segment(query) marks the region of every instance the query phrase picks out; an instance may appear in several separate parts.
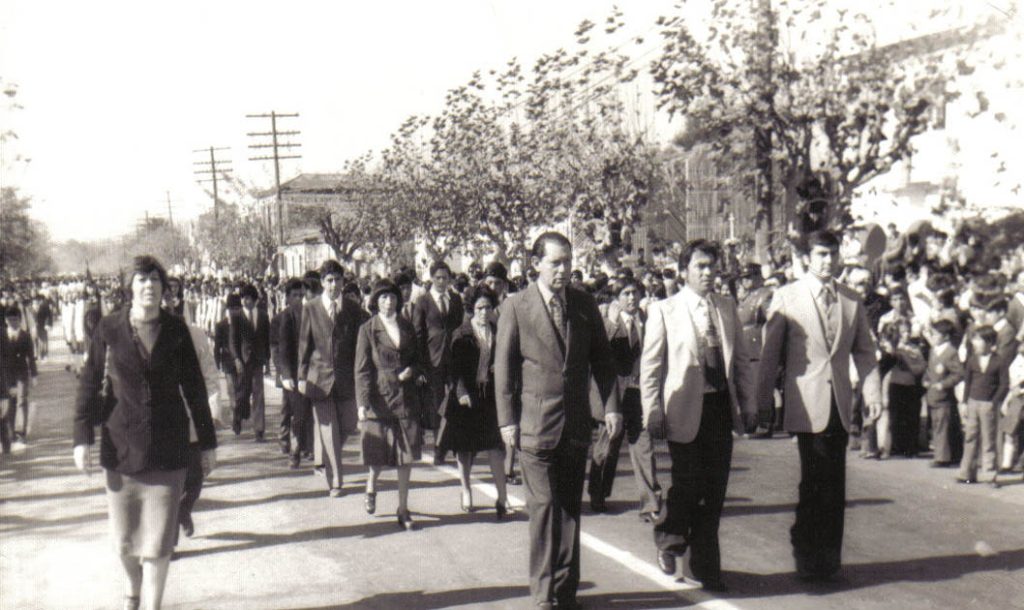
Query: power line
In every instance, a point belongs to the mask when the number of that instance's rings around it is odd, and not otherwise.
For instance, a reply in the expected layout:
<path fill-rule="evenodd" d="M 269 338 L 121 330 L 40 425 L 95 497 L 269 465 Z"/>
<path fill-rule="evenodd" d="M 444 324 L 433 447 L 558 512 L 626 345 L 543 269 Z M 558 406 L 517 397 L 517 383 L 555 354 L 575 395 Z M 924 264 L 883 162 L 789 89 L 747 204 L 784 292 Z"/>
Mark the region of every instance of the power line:
<path fill-rule="evenodd" d="M 208 175 L 211 177 L 197 180 L 198 183 L 212 182 L 213 192 L 212 191 L 213 200 L 214 218 L 215 222 L 219 220 L 218 174 L 228 174 L 233 170 L 229 167 L 223 167 L 224 164 L 231 164 L 230 160 L 217 159 L 215 153 L 218 151 L 229 150 L 229 147 L 215 147 L 211 146 L 207 148 L 193 150 L 193 153 L 208 153 L 209 158 L 202 161 L 193 162 L 193 165 L 208 167 L 208 169 L 195 169 L 193 173 L 199 176 Z"/>
<path fill-rule="evenodd" d="M 275 196 L 278 219 L 278 243 L 283 246 L 285 241 L 285 226 L 281 197 L 280 161 L 287 159 L 298 159 L 302 156 L 298 154 L 281 154 L 281 148 L 287 152 L 291 149 L 301 147 L 300 143 L 290 141 L 282 142 L 281 137 L 296 136 L 300 134 L 299 130 L 279 131 L 277 125 L 277 119 L 299 118 L 299 113 L 279 113 L 274 110 L 269 113 L 257 114 L 249 114 L 245 117 L 260 119 L 270 118 L 271 128 L 270 132 L 248 132 L 248 137 L 263 138 L 270 137 L 269 143 L 265 140 L 248 146 L 252 149 L 272 149 L 272 156 L 264 156 L 250 157 L 250 161 L 272 160 L 274 164 L 275 188 Z"/>

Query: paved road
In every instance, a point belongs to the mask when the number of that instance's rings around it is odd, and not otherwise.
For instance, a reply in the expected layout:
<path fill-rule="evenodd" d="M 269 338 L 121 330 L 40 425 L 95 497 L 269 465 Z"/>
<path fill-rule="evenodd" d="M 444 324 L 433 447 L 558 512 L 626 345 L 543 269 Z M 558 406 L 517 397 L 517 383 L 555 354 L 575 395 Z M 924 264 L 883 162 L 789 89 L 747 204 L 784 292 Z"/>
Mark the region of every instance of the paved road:
<path fill-rule="evenodd" d="M 1024 486 L 1020 480 L 1000 490 L 953 485 L 953 471 L 929 469 L 925 460 L 860 461 L 851 455 L 843 577 L 835 585 L 809 586 L 794 579 L 788 539 L 798 476 L 797 448 L 786 438 L 738 442 L 722 528 L 723 564 L 732 592 L 718 599 L 687 588 L 656 570 L 649 529 L 638 521 L 628 455 L 623 454 L 609 515 L 584 515 L 582 602 L 589 608 L 857 608 L 1024 608 Z M 495 524 L 492 509 L 461 514 L 454 470 L 424 464 L 414 469 L 410 504 L 420 529 L 401 533 L 394 520 L 393 472 L 385 481 L 375 517 L 363 512 L 361 487 L 365 479 L 354 438 L 346 445 L 345 497 L 329 500 L 323 480 L 306 469 L 292 472 L 274 444 L 256 444 L 249 429 L 238 437 L 222 429 L 219 467 L 209 479 L 196 509 L 196 537 L 183 540 L 172 568 L 165 603 L 169 609 L 344 609 L 529 608 L 526 574 L 527 524 L 524 518 Z M 88 478 L 75 472 L 71 461 L 70 422 L 75 379 L 59 356 L 42 365 L 41 383 L 34 393 L 38 416 L 29 447 L 0 461 L 0 609 L 119 608 L 118 568 L 106 535 L 105 501 L 99 474 Z M 474 493 L 478 506 L 490 506 L 492 488 L 482 481 Z M 270 422 L 276 420 L 280 394 L 268 384 Z"/>

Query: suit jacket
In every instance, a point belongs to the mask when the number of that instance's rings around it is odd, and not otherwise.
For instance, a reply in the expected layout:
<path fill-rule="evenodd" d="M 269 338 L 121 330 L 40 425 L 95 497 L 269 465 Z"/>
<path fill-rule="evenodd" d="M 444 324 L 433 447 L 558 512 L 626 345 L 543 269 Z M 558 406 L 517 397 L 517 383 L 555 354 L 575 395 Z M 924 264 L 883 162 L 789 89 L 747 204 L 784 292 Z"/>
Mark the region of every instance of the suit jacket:
<path fill-rule="evenodd" d="M 987 398 L 978 398 L 978 400 L 989 400 L 999 407 L 1007 395 L 1009 387 L 1008 374 L 1009 362 L 1002 361 L 996 353 L 992 353 L 985 368 L 981 368 L 980 357 L 976 354 L 972 354 L 965 363 L 964 388 L 964 402 L 973 398 L 971 394 L 978 393 L 983 394 Z"/>
<path fill-rule="evenodd" d="M 635 345 L 630 346 L 629 329 L 623 322 L 620 314 L 616 314 L 613 319 L 606 319 L 605 321 L 608 338 L 613 361 L 619 380 L 619 389 L 624 391 L 628 386 L 639 386 L 639 363 L 643 347 L 643 339 L 647 316 L 641 309 L 634 315 L 639 322 L 638 335 L 638 340 Z"/>
<path fill-rule="evenodd" d="M 419 355 L 413 326 L 401 316 L 397 317 L 400 337 L 398 346 L 393 343 L 379 317 L 373 316 L 359 328 L 355 359 L 355 390 L 356 404 L 370 409 L 372 418 L 387 420 L 418 417 L 420 410 L 420 393 L 416 381 L 420 374 Z M 413 375 L 408 381 L 399 381 L 398 374 L 407 367 L 413 368 Z"/>
<path fill-rule="evenodd" d="M 36 358 L 35 358 L 33 341 L 29 332 L 23 329 L 18 331 L 16 339 L 12 341 L 8 335 L 8 330 L 5 325 L 0 331 L 3 335 L 3 341 L 0 345 L 0 365 L 5 369 L 5 377 L 10 385 L 14 385 L 19 380 L 23 380 L 37 376 Z"/>
<path fill-rule="evenodd" d="M 926 401 L 931 406 L 954 406 L 957 402 L 954 390 L 955 386 L 963 379 L 964 370 L 958 356 L 956 348 L 949 344 L 942 354 L 934 348 L 929 356 L 927 368 L 923 380 L 926 390 Z M 937 389 L 931 386 L 937 383 L 942 387 Z"/>
<path fill-rule="evenodd" d="M 688 291 L 684 290 L 667 299 L 650 304 L 641 360 L 640 385 L 645 424 L 649 422 L 652 412 L 657 411 L 664 416 L 667 440 L 679 443 L 691 443 L 698 433 L 703 409 L 704 387 L 703 362 L 699 353 L 699 332 L 687 299 Z M 710 293 L 709 298 L 715 310 L 715 326 L 719 330 L 734 428 L 741 433 L 745 430 L 742 414 L 756 414 L 755 381 L 749 348 L 733 299 Z"/>
<path fill-rule="evenodd" d="M 267 312 L 261 308 L 254 308 L 255 325 L 242 313 L 230 316 L 230 340 L 229 345 L 233 358 L 239 360 L 248 365 L 263 366 L 269 359 L 269 342 L 270 324 Z"/>
<path fill-rule="evenodd" d="M 774 405 L 773 391 L 780 366 L 784 372 L 785 430 L 796 433 L 822 432 L 827 426 L 834 396 L 843 427 L 849 429 L 854 389 L 850 377 L 851 356 L 861 381 L 866 404 L 881 404 L 881 388 L 874 342 L 865 309 L 857 293 L 837 281 L 836 290 L 839 324 L 831 349 L 826 342 L 825 329 L 817 308 L 813 280 L 807 277 L 777 289 L 770 307 L 759 369 L 758 404 L 760 411 L 770 411 Z"/>
<path fill-rule="evenodd" d="M 453 333 L 461 326 L 464 320 L 464 310 L 461 298 L 455 291 L 448 290 L 449 301 L 446 315 L 442 315 L 429 290 L 417 297 L 413 311 L 413 321 L 422 362 L 442 375 L 447 376 L 447 369 L 451 356 L 451 341 Z"/>
<path fill-rule="evenodd" d="M 231 332 L 229 319 L 222 319 L 215 324 L 214 329 L 214 358 L 218 369 L 227 373 L 236 374 L 234 359 L 229 345 Z"/>
<path fill-rule="evenodd" d="M 279 364 L 282 378 L 298 382 L 300 332 L 303 308 L 303 304 L 299 302 L 289 306 L 279 314 L 280 318 L 279 335 Z"/>
<path fill-rule="evenodd" d="M 569 287 L 565 289 L 567 332 L 564 342 L 554 325 L 535 283 L 523 291 L 509 296 L 502 305 L 499 318 L 495 362 L 496 400 L 499 426 L 519 424 L 521 447 L 542 450 L 555 448 L 564 437 L 587 445 L 590 441 L 592 427 L 589 400 L 589 383 L 592 374 L 607 412 L 619 412 L 615 369 L 602 317 L 593 298 L 585 292 Z M 517 419 L 514 407 L 515 394 L 521 395 L 521 412 Z"/>
<path fill-rule="evenodd" d="M 101 463 L 105 468 L 128 474 L 150 470 L 173 470 L 186 467 L 189 442 L 189 420 L 193 421 L 200 449 L 216 448 L 216 439 L 205 384 L 194 345 L 184 320 L 164 310 L 159 313 L 160 330 L 148 361 L 141 354 L 133 338 L 128 315 L 127 307 L 103 318 L 96 329 L 80 379 L 76 402 L 74 425 L 74 445 L 91 444 L 94 440 L 94 426 L 102 424 Z M 116 403 L 108 413 L 101 395 L 105 374 L 109 375 Z"/>
<path fill-rule="evenodd" d="M 1004 324 L 1003 322 L 997 332 L 997 339 L 995 352 L 1000 361 L 1008 365 L 1017 355 L 1019 343 L 1016 337 L 1017 331 L 1008 319 Z"/>
<path fill-rule="evenodd" d="M 479 405 L 486 398 L 480 395 L 480 388 L 482 383 L 493 384 L 495 352 L 497 333 L 496 325 L 491 324 L 491 346 L 486 352 L 482 352 L 471 322 L 467 321 L 454 334 L 452 344 L 452 354 L 451 381 L 455 388 L 454 397 L 469 396 L 472 405 Z"/>
<path fill-rule="evenodd" d="M 340 399 L 350 399 L 355 396 L 354 373 L 356 346 L 359 328 L 368 317 L 359 305 L 348 299 L 340 299 L 342 305 L 333 322 L 321 298 L 317 298 L 303 305 L 299 338 L 299 355 L 298 380 L 307 382 L 306 395 L 313 400 L 324 400 L 334 391 Z"/>

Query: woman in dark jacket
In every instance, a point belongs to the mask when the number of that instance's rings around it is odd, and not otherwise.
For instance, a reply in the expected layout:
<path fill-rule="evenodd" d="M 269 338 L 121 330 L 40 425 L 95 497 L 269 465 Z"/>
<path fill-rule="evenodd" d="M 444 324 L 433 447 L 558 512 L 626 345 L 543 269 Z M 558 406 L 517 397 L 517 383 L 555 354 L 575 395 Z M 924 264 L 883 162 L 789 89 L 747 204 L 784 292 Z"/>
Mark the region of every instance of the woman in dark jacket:
<path fill-rule="evenodd" d="M 365 508 L 372 515 L 376 509 L 376 484 L 383 467 L 396 467 L 398 483 L 398 507 L 396 512 L 399 525 L 408 531 L 414 528 L 407 504 L 412 462 L 421 458 L 422 432 L 419 424 L 421 372 L 413 325 L 399 314 L 403 298 L 398 287 L 389 280 L 381 280 L 375 285 L 368 304 L 375 315 L 361 326 L 357 342 L 355 365 L 356 396 L 361 433 L 363 461 L 370 470 L 366 485 Z"/>
<path fill-rule="evenodd" d="M 105 471 L 109 518 L 114 539 L 126 576 L 125 608 L 160 608 L 178 522 L 178 507 L 184 485 L 189 443 L 189 419 L 194 423 L 202 456 L 204 474 L 210 472 L 215 462 L 216 439 L 202 373 L 189 332 L 183 320 L 159 308 L 167 282 L 165 270 L 154 257 L 136 257 L 131 282 L 132 301 L 130 306 L 103 317 L 94 332 L 78 390 L 74 428 L 74 457 L 77 468 L 87 473 L 91 467 L 89 447 L 94 441 L 94 426 L 102 425 L 100 460 Z"/>
<path fill-rule="evenodd" d="M 478 288 L 468 290 L 466 302 L 472 315 L 452 336 L 452 377 L 449 403 L 445 411 L 448 446 L 456 455 L 461 483 L 461 507 L 464 512 L 472 511 L 473 506 L 470 476 L 475 454 L 482 451 L 487 453 L 498 497 L 495 507 L 498 519 L 502 519 L 507 513 L 506 479 L 504 465 L 504 447 L 497 421 L 493 370 L 496 327 L 492 319 L 497 302 L 497 295 L 482 283 Z"/>

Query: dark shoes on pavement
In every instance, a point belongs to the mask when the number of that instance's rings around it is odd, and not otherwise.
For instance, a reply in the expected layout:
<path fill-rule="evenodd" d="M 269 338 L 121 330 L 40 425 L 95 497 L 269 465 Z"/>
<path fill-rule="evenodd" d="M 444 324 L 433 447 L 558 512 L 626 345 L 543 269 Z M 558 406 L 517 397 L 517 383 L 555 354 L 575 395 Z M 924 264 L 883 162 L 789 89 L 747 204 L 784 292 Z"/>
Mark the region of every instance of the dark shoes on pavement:
<path fill-rule="evenodd" d="M 396 515 L 399 527 L 407 531 L 411 531 L 415 529 L 415 525 L 408 510 L 398 511 Z"/>
<path fill-rule="evenodd" d="M 677 568 L 676 554 L 669 551 L 665 551 L 659 550 L 657 553 L 657 559 L 658 565 L 662 572 L 667 575 L 675 575 Z"/>
<path fill-rule="evenodd" d="M 591 508 L 594 513 L 605 513 L 609 511 L 604 498 L 596 498 L 591 498 L 590 503 Z"/>
<path fill-rule="evenodd" d="M 366 492 L 364 499 L 364 507 L 367 513 L 371 515 L 375 513 L 376 509 L 376 492 Z"/>
<path fill-rule="evenodd" d="M 191 538 L 194 534 L 194 523 L 190 515 L 182 515 L 181 520 L 181 525 L 183 532 L 186 537 Z"/>

